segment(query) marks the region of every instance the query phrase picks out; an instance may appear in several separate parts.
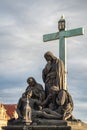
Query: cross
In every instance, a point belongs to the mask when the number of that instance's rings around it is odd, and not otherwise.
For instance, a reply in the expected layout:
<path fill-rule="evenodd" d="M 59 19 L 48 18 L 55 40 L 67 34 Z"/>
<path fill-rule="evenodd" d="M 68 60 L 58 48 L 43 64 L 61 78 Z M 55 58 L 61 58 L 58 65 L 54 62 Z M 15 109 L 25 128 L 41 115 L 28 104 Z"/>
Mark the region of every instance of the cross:
<path fill-rule="evenodd" d="M 63 61 L 65 68 L 65 84 L 64 88 L 66 91 L 67 87 L 67 57 L 66 54 L 67 56 L 66 45 L 66 38 L 76 36 L 83 35 L 84 33 L 84 29 L 82 28 L 78 28 L 70 30 L 65 30 L 65 19 L 62 17 L 64 16 L 62 16 L 58 23 L 58 26 L 59 32 L 48 34 L 43 35 L 43 41 L 45 42 L 59 39 L 59 58 Z"/>

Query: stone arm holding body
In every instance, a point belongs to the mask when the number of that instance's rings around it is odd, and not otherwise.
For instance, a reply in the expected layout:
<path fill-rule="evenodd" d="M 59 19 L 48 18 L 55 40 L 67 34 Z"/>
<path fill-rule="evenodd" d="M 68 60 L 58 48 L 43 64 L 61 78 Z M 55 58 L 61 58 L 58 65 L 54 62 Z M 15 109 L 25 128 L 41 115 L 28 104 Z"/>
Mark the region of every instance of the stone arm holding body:
<path fill-rule="evenodd" d="M 57 97 L 56 98 L 56 102 L 58 106 L 63 106 L 66 100 L 66 96 L 67 96 L 65 91 L 60 91 Z"/>
<path fill-rule="evenodd" d="M 55 101 L 55 97 L 51 92 L 47 97 L 41 104 L 41 105 L 43 109 L 46 108 L 50 109 L 54 111 L 55 111 L 56 107 Z"/>

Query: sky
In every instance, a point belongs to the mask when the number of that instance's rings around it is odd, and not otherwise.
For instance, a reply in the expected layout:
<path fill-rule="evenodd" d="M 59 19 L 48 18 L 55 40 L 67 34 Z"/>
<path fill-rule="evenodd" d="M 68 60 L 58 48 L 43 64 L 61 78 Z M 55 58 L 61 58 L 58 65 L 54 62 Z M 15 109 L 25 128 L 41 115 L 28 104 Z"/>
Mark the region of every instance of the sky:
<path fill-rule="evenodd" d="M 59 57 L 59 40 L 57 40 L 45 43 L 43 41 L 43 35 L 46 34 L 53 33 L 58 31 L 58 22 L 62 14 L 63 15 L 64 14 L 66 22 L 66 30 L 82 27 L 84 28 L 84 35 L 79 36 L 75 37 L 71 37 L 66 39 L 67 45 L 67 64 L 68 72 L 67 79 L 68 89 L 73 98 L 74 103 L 74 107 L 73 114 L 76 118 L 81 120 L 85 122 L 87 122 L 87 14 L 86 16 L 87 10 L 87 0 L 42 0 L 4 0 L 0 0 L 0 102 L 2 103 L 6 103 L 10 104 L 17 103 L 22 94 L 25 90 L 27 86 L 27 81 L 26 83 L 27 78 L 31 76 L 35 78 L 37 82 L 42 84 L 44 88 L 44 84 L 42 78 L 42 71 L 45 66 L 46 62 L 44 58 L 44 54 L 48 51 L 50 51 L 57 57 Z"/>

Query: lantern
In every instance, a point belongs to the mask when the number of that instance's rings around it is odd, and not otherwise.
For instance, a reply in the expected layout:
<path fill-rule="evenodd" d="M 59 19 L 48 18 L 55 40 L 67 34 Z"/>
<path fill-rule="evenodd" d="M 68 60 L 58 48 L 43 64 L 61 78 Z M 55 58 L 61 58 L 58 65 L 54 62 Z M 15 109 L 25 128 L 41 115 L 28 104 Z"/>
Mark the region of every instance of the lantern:
<path fill-rule="evenodd" d="M 58 27 L 59 31 L 61 31 L 65 30 L 65 21 L 64 16 L 61 16 L 61 18 L 58 22 Z"/>

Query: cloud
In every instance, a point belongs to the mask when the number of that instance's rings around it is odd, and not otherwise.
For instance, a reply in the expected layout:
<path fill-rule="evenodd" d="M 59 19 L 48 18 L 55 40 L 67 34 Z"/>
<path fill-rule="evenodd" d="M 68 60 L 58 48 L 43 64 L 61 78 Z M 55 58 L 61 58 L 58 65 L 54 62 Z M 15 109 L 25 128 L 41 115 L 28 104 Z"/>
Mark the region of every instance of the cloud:
<path fill-rule="evenodd" d="M 74 109 L 73 114 L 74 115 L 76 119 L 81 119 L 79 120 L 83 121 L 87 122 L 86 113 L 87 107 L 87 103 L 84 101 L 80 102 L 82 101 L 76 101 L 78 102 L 74 105 Z"/>
<path fill-rule="evenodd" d="M 43 34 L 53 33 L 58 31 L 57 27 L 58 21 L 59 20 L 61 15 L 63 14 L 65 15 L 66 23 L 66 28 L 69 29 L 81 27 L 84 27 L 86 33 L 82 36 L 67 38 L 67 51 L 68 57 L 67 55 L 68 75 L 68 88 L 73 97 L 76 106 L 74 111 L 76 116 L 78 116 L 85 120 L 86 120 L 85 114 L 84 114 L 87 108 L 86 102 L 87 98 L 86 93 L 87 87 L 86 89 L 87 79 L 87 43 L 86 45 L 87 37 L 87 25 L 86 21 L 87 17 L 85 14 L 87 11 L 87 6 L 86 8 L 87 2 L 84 0 L 72 0 L 74 1 L 69 0 L 65 0 L 61 1 L 57 0 L 43 0 L 45 1 L 37 0 L 38 1 L 32 0 L 33 1 L 25 0 L 14 0 L 16 1 L 8 0 L 9 1 L 4 0 L 0 2 L 0 56 L 0 100 L 3 102 L 16 103 L 19 98 L 25 89 L 27 85 L 26 80 L 29 76 L 33 76 L 39 82 L 44 85 L 42 79 L 42 70 L 45 66 L 46 62 L 44 58 L 44 53 L 49 50 L 53 52 L 58 58 L 59 56 L 59 40 L 57 40 L 45 43 L 43 41 Z M 81 107 L 81 104 L 83 104 L 84 108 Z M 78 103 L 79 101 L 79 105 L 77 105 Z M 81 113 L 82 111 L 83 115 Z"/>
<path fill-rule="evenodd" d="M 19 87 L 20 88 L 13 86 L 12 87 L 14 88 L 8 88 L 10 87 L 2 89 L 0 91 L 0 102 L 4 103 L 3 102 L 6 104 L 10 104 L 12 101 L 13 104 L 17 103 L 23 92 L 23 88 Z M 17 94 L 17 92 L 18 92 L 18 93 Z M 9 103 L 9 101 L 10 101 L 10 102 Z"/>

